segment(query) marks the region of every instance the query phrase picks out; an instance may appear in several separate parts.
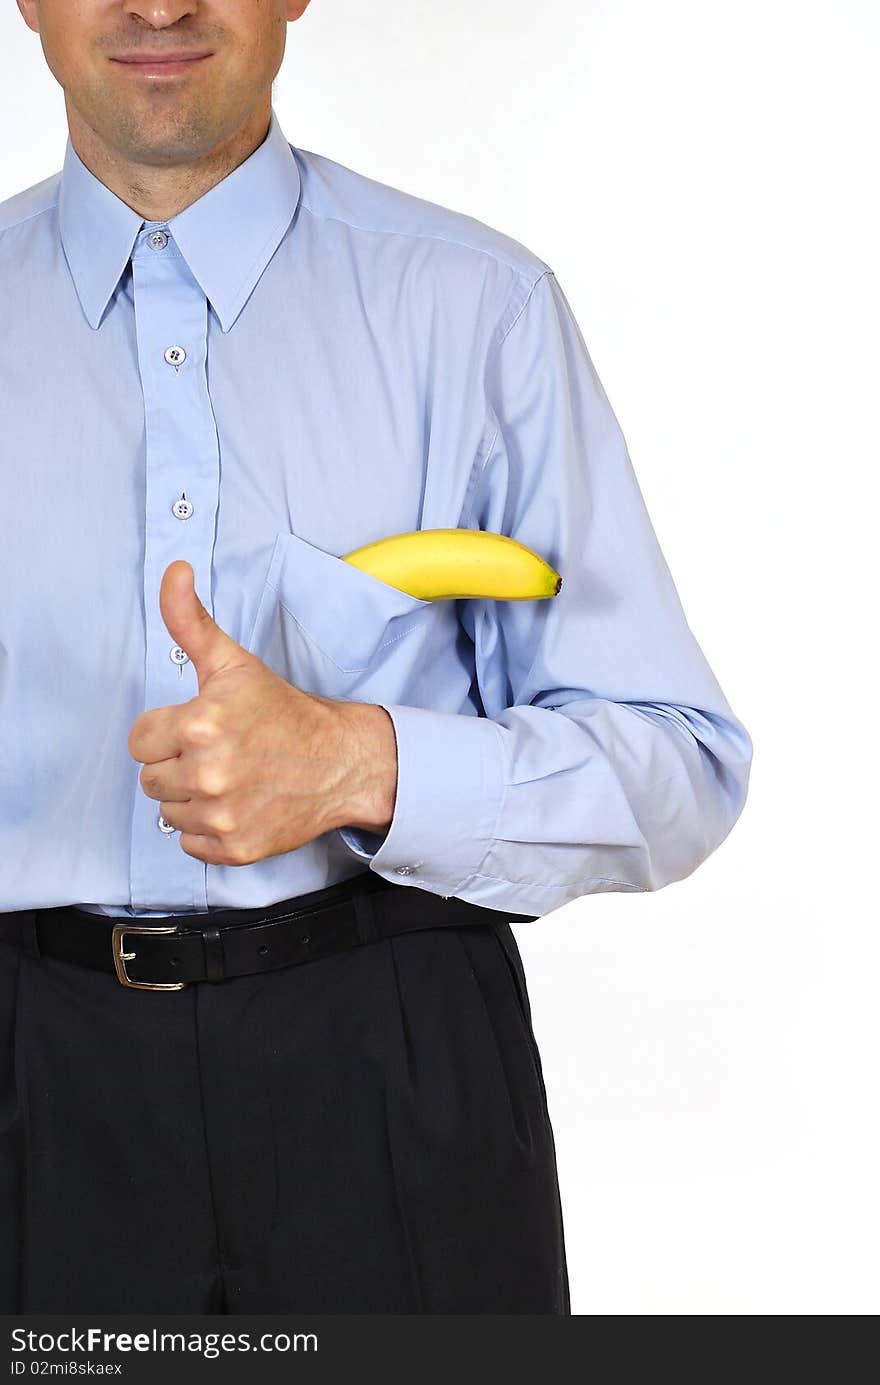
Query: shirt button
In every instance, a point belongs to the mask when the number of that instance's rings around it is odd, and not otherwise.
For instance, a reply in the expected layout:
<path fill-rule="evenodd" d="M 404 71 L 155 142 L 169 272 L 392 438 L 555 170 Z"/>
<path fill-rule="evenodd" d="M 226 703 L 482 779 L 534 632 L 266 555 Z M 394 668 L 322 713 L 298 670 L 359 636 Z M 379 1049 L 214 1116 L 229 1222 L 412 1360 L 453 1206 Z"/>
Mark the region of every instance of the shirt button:
<path fill-rule="evenodd" d="M 192 515 L 194 506 L 184 497 L 175 501 L 171 508 L 173 516 L 181 520 L 186 520 Z"/>
<path fill-rule="evenodd" d="M 168 834 L 175 832 L 177 829 L 167 822 L 160 814 L 157 820 L 157 822 L 160 829 L 163 833 Z"/>
<path fill-rule="evenodd" d="M 180 647 L 175 645 L 170 649 L 169 656 L 172 661 L 179 665 L 185 664 L 189 659 L 188 654 Z"/>
<path fill-rule="evenodd" d="M 186 360 L 186 351 L 180 346 L 171 346 L 165 350 L 164 357 L 167 363 L 174 366 L 179 366 Z"/>
<path fill-rule="evenodd" d="M 414 874 L 417 869 L 423 864 L 419 861 L 414 863 L 400 866 L 396 868 L 396 873 L 400 875 L 407 876 Z"/>
<path fill-rule="evenodd" d="M 167 247 L 168 240 L 168 236 L 166 232 L 162 230 L 156 230 L 149 235 L 147 239 L 149 246 L 155 250 L 161 250 Z"/>

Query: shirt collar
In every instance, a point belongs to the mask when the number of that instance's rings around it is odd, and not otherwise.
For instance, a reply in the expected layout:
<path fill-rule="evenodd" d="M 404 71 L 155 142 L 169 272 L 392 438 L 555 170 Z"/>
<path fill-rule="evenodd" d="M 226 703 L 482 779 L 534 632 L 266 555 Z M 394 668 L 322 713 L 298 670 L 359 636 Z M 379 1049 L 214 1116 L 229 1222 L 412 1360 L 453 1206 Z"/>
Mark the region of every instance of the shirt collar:
<path fill-rule="evenodd" d="M 213 307 L 224 332 L 229 331 L 283 237 L 298 206 L 301 182 L 298 166 L 273 109 L 269 131 L 263 143 L 231 173 L 179 214 L 159 224 L 167 226 L 193 275 Z M 77 155 L 68 134 L 59 194 L 59 229 L 63 248 L 83 311 L 93 329 L 97 329 L 146 221 L 89 171 Z"/>

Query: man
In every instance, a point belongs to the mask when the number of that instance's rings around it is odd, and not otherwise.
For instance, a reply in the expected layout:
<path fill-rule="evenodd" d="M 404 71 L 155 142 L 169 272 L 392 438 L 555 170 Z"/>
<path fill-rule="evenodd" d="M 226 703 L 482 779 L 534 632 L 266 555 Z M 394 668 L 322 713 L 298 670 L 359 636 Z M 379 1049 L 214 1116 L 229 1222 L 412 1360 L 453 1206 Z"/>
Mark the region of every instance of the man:
<path fill-rule="evenodd" d="M 0 1309 L 5 1312 L 570 1312 L 553 1139 L 522 969 L 509 921 L 532 920 L 589 892 L 656 890 L 691 873 L 727 836 L 745 802 L 752 748 L 690 632 L 640 494 L 621 433 L 554 271 L 523 245 L 468 217 L 391 188 L 286 141 L 271 105 L 271 87 L 302 0 L 16 0 L 64 93 L 69 132 L 63 170 L 0 205 L 0 579 L 0 858 Z M 489 530 L 535 548 L 564 578 L 553 600 L 423 600 L 342 560 L 353 549 L 396 533 L 437 528 Z"/>

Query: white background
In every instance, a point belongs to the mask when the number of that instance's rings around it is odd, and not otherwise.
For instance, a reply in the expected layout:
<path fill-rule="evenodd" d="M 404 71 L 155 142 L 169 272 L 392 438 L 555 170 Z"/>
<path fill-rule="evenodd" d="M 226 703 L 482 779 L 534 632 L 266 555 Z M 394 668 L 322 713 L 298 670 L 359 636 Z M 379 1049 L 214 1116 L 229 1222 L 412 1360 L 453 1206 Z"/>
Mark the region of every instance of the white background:
<path fill-rule="evenodd" d="M 387 183 L 472 215 L 527 244 L 557 272 L 624 433 L 649 511 L 695 636 L 756 745 L 749 800 L 730 837 L 693 876 L 650 895 L 591 895 L 515 930 L 525 963 L 557 1146 L 574 1314 L 872 1314 L 878 1311 L 878 996 L 875 644 L 880 297 L 877 153 L 880 4 L 867 0 L 665 0 L 315 0 L 292 26 L 273 101 L 287 139 Z M 0 200 L 60 170 L 67 131 L 62 94 L 12 0 L 0 3 Z"/>

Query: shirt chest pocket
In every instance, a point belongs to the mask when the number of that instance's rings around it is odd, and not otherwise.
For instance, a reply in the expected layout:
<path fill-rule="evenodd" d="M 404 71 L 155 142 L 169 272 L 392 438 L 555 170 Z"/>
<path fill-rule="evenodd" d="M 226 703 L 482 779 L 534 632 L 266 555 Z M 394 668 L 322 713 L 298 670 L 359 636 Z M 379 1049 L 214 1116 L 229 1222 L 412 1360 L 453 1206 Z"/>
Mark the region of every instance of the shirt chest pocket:
<path fill-rule="evenodd" d="M 337 698 L 370 701 L 406 701 L 423 695 L 426 670 L 437 656 L 442 626 L 452 618 L 451 603 L 423 601 L 387 584 L 292 533 L 278 533 L 247 648 L 286 680 L 303 690 Z"/>

